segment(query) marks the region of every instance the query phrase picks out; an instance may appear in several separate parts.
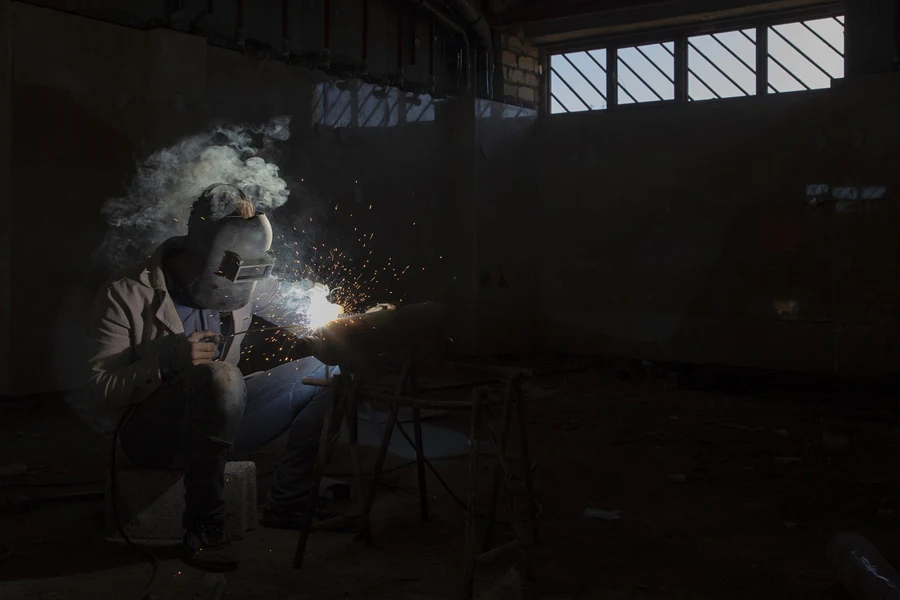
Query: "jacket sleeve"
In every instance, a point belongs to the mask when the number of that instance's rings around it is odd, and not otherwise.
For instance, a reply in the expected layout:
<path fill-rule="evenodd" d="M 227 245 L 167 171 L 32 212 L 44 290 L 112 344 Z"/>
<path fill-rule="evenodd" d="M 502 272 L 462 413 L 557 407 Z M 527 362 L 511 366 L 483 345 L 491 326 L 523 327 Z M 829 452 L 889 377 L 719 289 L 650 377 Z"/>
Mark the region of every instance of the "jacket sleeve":
<path fill-rule="evenodd" d="M 96 296 L 89 329 L 90 341 L 92 345 L 91 376 L 87 389 L 90 406 L 102 410 L 121 408 L 143 401 L 161 387 L 160 352 L 154 352 L 143 358 L 135 360 L 135 349 L 132 340 L 132 329 L 121 298 L 111 286 L 107 286 Z"/>
<path fill-rule="evenodd" d="M 278 327 L 286 327 L 298 324 L 298 318 L 294 309 L 287 304 L 281 292 L 281 286 L 278 280 L 273 277 L 269 277 L 257 283 L 253 306 L 253 314 L 258 316 Z"/>
<path fill-rule="evenodd" d="M 296 307 L 289 303 L 282 291 L 282 285 L 276 278 L 270 277 L 258 283 L 252 312 L 277 327 L 290 327 L 298 325 L 300 320 L 296 312 Z M 288 360 L 298 360 L 312 355 L 312 350 L 306 336 L 296 329 L 287 332 L 295 338 L 288 352 Z"/>

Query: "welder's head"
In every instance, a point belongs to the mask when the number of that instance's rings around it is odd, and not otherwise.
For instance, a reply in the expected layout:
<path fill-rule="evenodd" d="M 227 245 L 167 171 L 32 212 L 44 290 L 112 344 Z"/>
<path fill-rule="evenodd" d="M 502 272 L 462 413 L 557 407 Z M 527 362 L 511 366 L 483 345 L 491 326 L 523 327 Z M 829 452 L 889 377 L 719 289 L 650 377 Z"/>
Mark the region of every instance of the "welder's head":
<path fill-rule="evenodd" d="M 265 214 L 256 211 L 252 200 L 238 187 L 227 184 L 214 184 L 206 189 L 192 206 L 185 246 L 187 268 L 185 290 L 194 302 L 204 308 L 220 311 L 232 311 L 244 307 L 251 300 L 257 281 L 269 276 L 274 265 L 274 254 L 271 250 L 273 236 L 271 226 Z"/>

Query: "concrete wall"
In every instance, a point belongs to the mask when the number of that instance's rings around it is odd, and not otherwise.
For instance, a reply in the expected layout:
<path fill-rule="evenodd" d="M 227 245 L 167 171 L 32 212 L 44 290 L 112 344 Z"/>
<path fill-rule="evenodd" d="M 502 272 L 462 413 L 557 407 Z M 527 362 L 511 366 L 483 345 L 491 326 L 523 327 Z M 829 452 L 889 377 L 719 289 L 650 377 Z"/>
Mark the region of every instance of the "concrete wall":
<path fill-rule="evenodd" d="M 14 195 L 18 209 L 13 229 L 12 278 L 13 394 L 76 388 L 85 380 L 84 335 L 87 311 L 95 290 L 107 274 L 96 270 L 90 257 L 106 230 L 99 211 L 106 198 L 121 195 L 133 172 L 135 160 L 217 121 L 260 122 L 281 114 L 293 115 L 292 136 L 279 163 L 292 189 L 292 200 L 272 216 L 283 223 L 316 215 L 315 233 L 326 247 L 338 246 L 359 264 L 374 250 L 369 268 L 410 267 L 400 280 L 384 275 L 370 285 L 373 301 L 402 297 L 408 301 L 435 298 L 471 308 L 477 292 L 477 271 L 473 257 L 476 223 L 473 219 L 476 119 L 472 101 L 432 102 L 426 95 L 417 106 L 396 90 L 371 101 L 371 86 L 348 86 L 324 80 L 321 75 L 277 62 L 246 58 L 235 52 L 208 46 L 203 38 L 166 30 L 142 31 L 12 2 L 15 59 L 13 97 Z M 466 350 L 477 342 L 477 331 L 458 336 Z M 366 247 L 360 239 L 362 231 L 375 235 Z"/>
<path fill-rule="evenodd" d="M 286 50 L 298 61 L 320 60 L 325 44 L 325 4 L 330 6 L 330 56 L 332 63 L 359 68 L 363 57 L 363 9 L 360 0 L 292 0 L 288 3 L 287 26 L 284 32 L 283 3 L 279 0 L 256 0 L 243 2 L 243 14 L 239 16 L 237 0 L 185 0 L 176 12 L 179 4 L 161 0 L 30 0 L 35 4 L 133 28 L 164 27 L 195 34 L 206 39 L 214 46 L 235 49 L 242 43 L 249 54 L 280 58 Z M 401 69 L 398 51 L 402 18 L 403 69 L 406 80 L 421 85 L 429 84 L 429 48 L 430 22 L 424 12 L 414 10 L 410 3 L 391 0 L 371 0 L 369 4 L 368 71 L 372 77 L 394 79 Z M 437 85 L 449 92 L 456 91 L 457 82 L 456 54 L 459 44 L 455 34 L 437 26 L 435 33 L 435 76 Z"/>
<path fill-rule="evenodd" d="M 476 234 L 473 263 L 476 267 L 475 315 L 472 321 L 477 328 L 478 335 L 476 347 L 479 354 L 502 354 L 527 352 L 536 349 L 539 334 L 536 328 L 538 247 L 534 243 L 538 233 L 537 154 L 529 151 L 534 147 L 537 119 L 536 110 L 482 100 L 475 103 L 474 191 L 471 214 Z"/>
<path fill-rule="evenodd" d="M 8 0 L 0 0 L 0 395 L 8 394 L 10 387 L 10 327 L 11 323 L 10 288 L 10 276 L 11 258 L 10 237 L 12 217 L 11 178 L 10 159 L 11 125 L 10 103 L 11 95 L 10 77 L 11 71 L 10 19 Z"/>
<path fill-rule="evenodd" d="M 552 350 L 770 368 L 874 374 L 900 369 L 900 240 L 899 175 L 896 165 L 900 155 L 900 75 L 895 73 L 849 80 L 831 90 L 669 106 L 641 105 L 608 113 L 561 115 L 547 118 L 539 129 L 541 226 L 544 245 L 541 261 L 540 305 L 543 342 Z M 866 189 L 878 199 L 836 199 L 824 191 L 814 203 L 806 196 L 809 184 Z"/>
<path fill-rule="evenodd" d="M 543 77 L 538 48 L 523 37 L 522 31 L 516 31 L 512 33 L 504 33 L 499 35 L 501 54 L 501 67 L 503 78 L 503 95 L 504 101 L 513 105 L 517 105 L 533 108 L 539 107 L 541 99 L 541 84 Z"/>

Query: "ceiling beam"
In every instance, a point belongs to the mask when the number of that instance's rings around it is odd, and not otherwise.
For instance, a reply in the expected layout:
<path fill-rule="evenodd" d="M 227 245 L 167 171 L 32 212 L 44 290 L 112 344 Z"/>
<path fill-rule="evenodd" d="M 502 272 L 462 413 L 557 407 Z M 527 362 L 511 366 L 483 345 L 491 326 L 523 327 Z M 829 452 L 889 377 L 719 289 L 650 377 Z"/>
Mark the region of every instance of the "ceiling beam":
<path fill-rule="evenodd" d="M 672 1 L 668 0 L 566 0 L 553 2 L 535 2 L 528 5 L 499 12 L 489 12 L 491 25 L 495 27 L 508 27 L 543 21 L 601 13 L 652 4 L 659 4 Z"/>
<path fill-rule="evenodd" d="M 559 45 L 579 40 L 621 36 L 636 32 L 658 29 L 673 29 L 706 22 L 746 18 L 756 15 L 826 7 L 844 3 L 840 0 L 671 0 L 649 5 L 635 6 L 596 13 L 571 16 L 526 23 L 521 26 L 525 36 L 530 42 L 540 45 Z"/>

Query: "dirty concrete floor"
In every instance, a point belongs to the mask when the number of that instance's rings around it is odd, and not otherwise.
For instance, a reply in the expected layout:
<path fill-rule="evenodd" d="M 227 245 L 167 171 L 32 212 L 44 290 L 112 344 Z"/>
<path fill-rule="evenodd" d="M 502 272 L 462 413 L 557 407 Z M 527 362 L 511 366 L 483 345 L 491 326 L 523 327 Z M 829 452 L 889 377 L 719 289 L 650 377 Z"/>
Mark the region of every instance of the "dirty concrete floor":
<path fill-rule="evenodd" d="M 900 564 L 900 532 L 897 437 L 900 421 L 871 397 L 768 392 L 741 396 L 679 389 L 672 379 L 648 376 L 640 381 L 622 382 L 606 367 L 576 373 L 538 377 L 525 387 L 539 503 L 541 543 L 534 550 L 536 580 L 529 590 L 535 599 L 596 599 L 845 598 L 825 559 L 825 546 L 835 532 L 852 529 L 868 536 L 893 564 Z M 405 459 L 394 456 L 374 513 L 374 546 L 358 546 L 345 534 L 314 533 L 304 570 L 290 569 L 296 534 L 262 529 L 250 532 L 242 543 L 243 562 L 240 571 L 227 577 L 229 598 L 412 599 L 459 597 L 463 512 L 429 474 L 432 521 L 419 522 L 414 468 L 403 467 Z M 0 544 L 10 545 L 11 555 L 0 560 L 0 598 L 35 599 L 139 598 L 149 567 L 125 548 L 102 541 L 98 532 L 99 503 L 81 503 L 37 509 L 26 515 L 0 514 Z M 0 463 L 28 463 L 26 477 L 0 480 L 0 493 L 40 494 L 101 488 L 109 449 L 57 402 L 0 404 Z M 183 566 L 171 551 L 164 551 L 153 595 L 165 599 L 210 597 L 201 573 Z M 521 587 L 509 573 L 513 557 L 502 557 L 479 571 L 477 585 L 483 598 L 521 598 Z M 460 497 L 465 489 L 466 459 L 435 462 Z M 279 448 L 277 443 L 256 455 L 262 493 Z M 621 512 L 618 521 L 584 517 L 587 508 Z M 465 431 L 465 419 L 441 417 L 431 423 Z M 337 474 L 349 469 L 339 446 L 329 470 Z M 62 487 L 43 484 L 80 481 L 96 482 Z M 499 526 L 498 541 L 511 532 L 508 525 Z M 483 461 L 483 482 L 490 478 L 490 465 Z"/>

